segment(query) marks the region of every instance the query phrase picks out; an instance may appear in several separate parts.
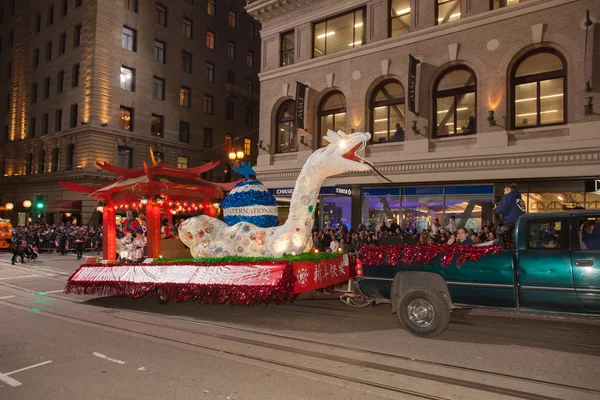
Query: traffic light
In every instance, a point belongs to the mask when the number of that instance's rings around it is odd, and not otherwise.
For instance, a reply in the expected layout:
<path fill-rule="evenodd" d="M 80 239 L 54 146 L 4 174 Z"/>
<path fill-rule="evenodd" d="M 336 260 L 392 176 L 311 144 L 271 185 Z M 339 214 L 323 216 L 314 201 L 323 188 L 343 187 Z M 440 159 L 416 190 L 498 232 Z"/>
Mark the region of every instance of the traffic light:
<path fill-rule="evenodd" d="M 36 211 L 40 211 L 44 209 L 46 205 L 44 198 L 42 195 L 35 195 L 34 200 L 34 208 Z"/>

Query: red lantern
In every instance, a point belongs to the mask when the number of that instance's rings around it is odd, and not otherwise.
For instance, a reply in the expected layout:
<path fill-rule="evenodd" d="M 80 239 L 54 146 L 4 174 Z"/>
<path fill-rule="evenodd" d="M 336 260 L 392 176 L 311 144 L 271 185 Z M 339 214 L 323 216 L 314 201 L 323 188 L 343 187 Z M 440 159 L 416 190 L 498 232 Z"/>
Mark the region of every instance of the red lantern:
<path fill-rule="evenodd" d="M 186 202 L 184 202 L 183 205 L 184 207 L 188 207 L 188 203 Z"/>

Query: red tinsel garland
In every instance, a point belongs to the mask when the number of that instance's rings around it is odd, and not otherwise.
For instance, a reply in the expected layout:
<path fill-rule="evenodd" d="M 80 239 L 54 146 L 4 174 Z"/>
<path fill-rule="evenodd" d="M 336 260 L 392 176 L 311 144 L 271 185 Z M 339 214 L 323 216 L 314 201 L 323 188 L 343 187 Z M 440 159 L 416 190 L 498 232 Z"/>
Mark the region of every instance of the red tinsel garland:
<path fill-rule="evenodd" d="M 294 285 L 295 279 L 292 262 L 260 262 L 259 265 L 281 265 L 285 263 L 285 267 L 277 284 L 256 286 L 248 285 L 216 284 L 151 283 L 138 283 L 111 281 L 71 281 L 81 268 L 98 266 L 107 267 L 118 266 L 118 264 L 107 265 L 103 264 L 89 264 L 81 266 L 69 279 L 64 293 L 69 294 L 112 296 L 139 298 L 148 294 L 154 298 L 160 293 L 161 298 L 178 302 L 183 302 L 191 300 L 199 302 L 218 304 L 228 303 L 234 305 L 249 305 L 257 303 L 267 303 L 274 301 L 278 304 L 291 300 L 294 295 Z M 217 266 L 222 265 L 247 265 L 249 263 L 235 262 L 212 264 L 208 265 L 200 263 L 172 264 L 161 264 L 170 266 L 187 265 Z M 149 264 L 127 264 L 127 266 L 146 266 Z"/>
<path fill-rule="evenodd" d="M 442 255 L 440 266 L 446 267 L 451 265 L 458 254 L 456 261 L 457 267 L 467 262 L 474 262 L 489 254 L 500 254 L 501 250 L 500 246 L 460 246 L 438 245 L 421 245 L 411 246 L 403 245 L 401 246 L 363 246 L 359 252 L 358 257 L 363 265 L 381 265 L 385 259 L 385 265 L 396 265 L 400 262 L 404 266 L 411 264 L 423 264 L 427 265 L 435 258 L 439 255 Z"/>

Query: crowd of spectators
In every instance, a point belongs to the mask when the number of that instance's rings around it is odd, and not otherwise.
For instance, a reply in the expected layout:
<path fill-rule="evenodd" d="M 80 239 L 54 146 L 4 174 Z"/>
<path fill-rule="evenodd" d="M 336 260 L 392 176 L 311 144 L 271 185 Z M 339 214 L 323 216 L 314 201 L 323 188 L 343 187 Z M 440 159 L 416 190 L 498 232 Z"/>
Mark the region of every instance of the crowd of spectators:
<path fill-rule="evenodd" d="M 45 251 L 65 255 L 70 250 L 75 250 L 75 243 L 84 242 L 84 248 L 91 248 L 100 251 L 102 247 L 102 227 L 86 226 L 79 226 L 68 224 L 29 224 L 25 226 L 14 227 L 12 233 L 12 239 L 13 243 L 24 242 L 40 251 Z"/>

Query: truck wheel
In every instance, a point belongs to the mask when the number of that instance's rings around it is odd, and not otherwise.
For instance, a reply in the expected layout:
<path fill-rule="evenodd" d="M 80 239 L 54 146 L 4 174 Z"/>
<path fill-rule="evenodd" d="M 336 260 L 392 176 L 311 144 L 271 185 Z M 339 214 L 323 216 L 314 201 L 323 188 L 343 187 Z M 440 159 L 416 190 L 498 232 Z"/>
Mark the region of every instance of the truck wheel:
<path fill-rule="evenodd" d="M 447 302 L 441 293 L 427 287 L 415 287 L 397 299 L 397 316 L 400 323 L 405 330 L 414 336 L 423 337 L 435 337 L 442 333 L 446 328 L 450 320 L 451 311 Z"/>
<path fill-rule="evenodd" d="M 168 304 L 170 300 L 171 299 L 168 299 L 164 292 L 164 291 L 159 288 L 156 292 L 156 298 L 159 304 L 164 305 Z"/>

